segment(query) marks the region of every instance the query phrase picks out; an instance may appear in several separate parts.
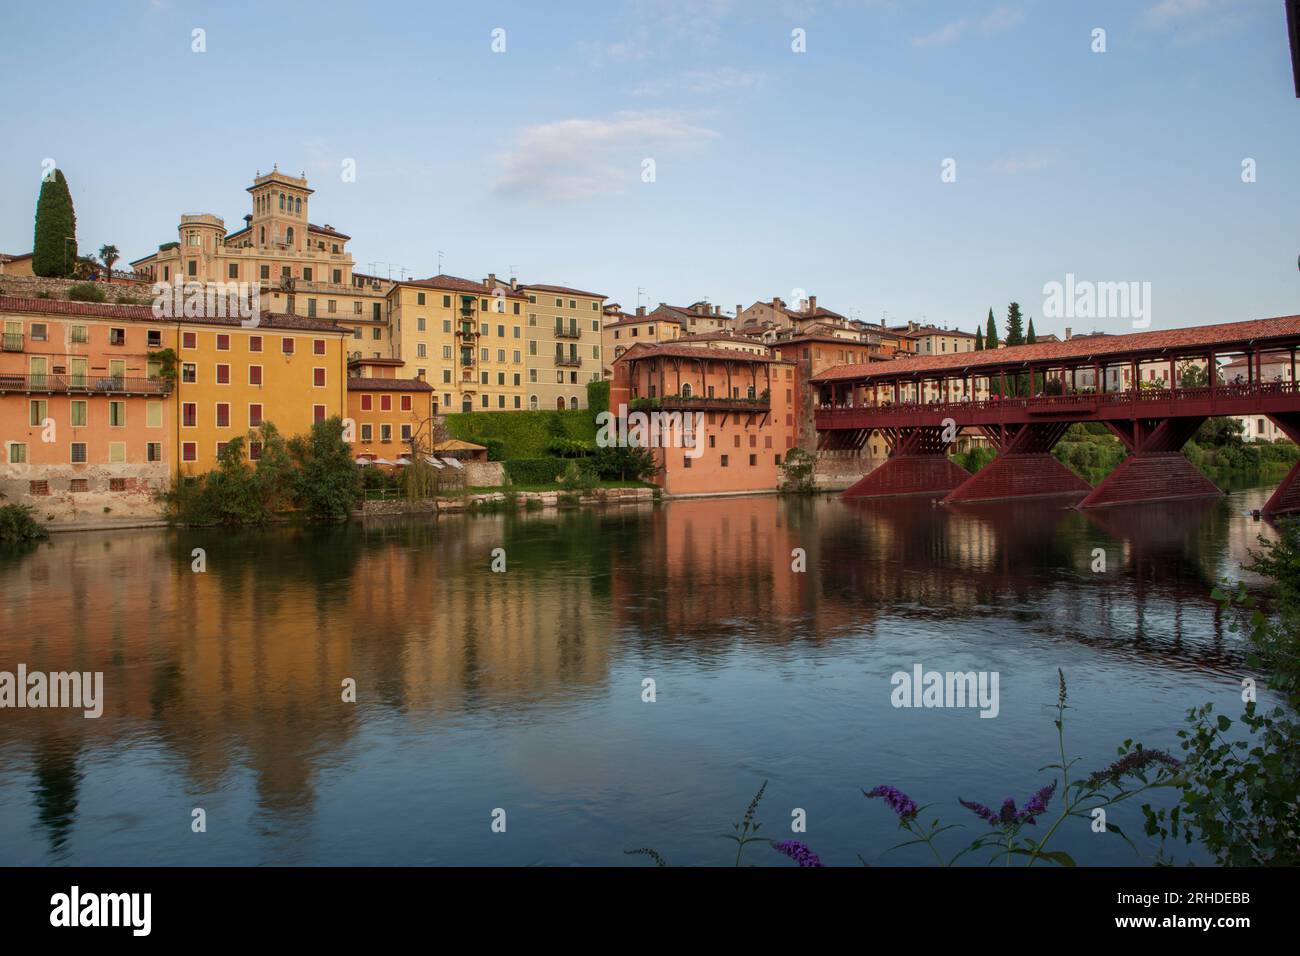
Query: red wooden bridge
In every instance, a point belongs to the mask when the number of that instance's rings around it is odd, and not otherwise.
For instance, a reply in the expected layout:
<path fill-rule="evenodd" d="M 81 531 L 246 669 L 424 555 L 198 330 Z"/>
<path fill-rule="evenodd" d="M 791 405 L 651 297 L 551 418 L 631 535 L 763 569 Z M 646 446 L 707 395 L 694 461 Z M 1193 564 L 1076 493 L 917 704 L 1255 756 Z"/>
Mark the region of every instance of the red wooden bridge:
<path fill-rule="evenodd" d="M 854 498 L 941 493 L 945 502 L 1006 499 L 1034 495 L 1078 494 L 1081 507 L 1223 495 L 1180 451 L 1208 417 L 1248 416 L 1271 419 L 1285 435 L 1300 444 L 1300 394 L 1296 379 L 1296 352 L 1300 345 L 1300 316 L 1120 335 L 1094 335 L 994 350 L 931 355 L 830 368 L 812 379 L 819 407 L 814 411 L 820 449 L 861 450 L 873 433 L 882 436 L 890 457 L 843 494 Z M 1072 423 L 1102 422 L 1130 452 L 1121 464 L 1094 489 L 1050 454 Z M 964 430 L 986 436 L 997 456 L 973 476 L 948 459 L 952 441 Z M 1265 505 L 1265 514 L 1300 511 L 1300 466 L 1297 462 Z"/>

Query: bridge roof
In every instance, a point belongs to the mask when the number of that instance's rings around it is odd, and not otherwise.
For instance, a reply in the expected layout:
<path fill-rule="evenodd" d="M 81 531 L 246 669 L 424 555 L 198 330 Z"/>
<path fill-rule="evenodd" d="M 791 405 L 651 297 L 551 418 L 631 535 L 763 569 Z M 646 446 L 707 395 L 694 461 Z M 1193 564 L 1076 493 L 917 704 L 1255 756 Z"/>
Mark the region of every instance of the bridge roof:
<path fill-rule="evenodd" d="M 1203 326 L 1115 335 L 1078 336 L 1071 339 L 981 351 L 919 356 L 865 364 L 836 365 L 812 377 L 811 382 L 859 381 L 922 377 L 945 372 L 985 371 L 1021 369 L 1027 364 L 1037 365 L 1075 362 L 1080 366 L 1099 360 L 1113 362 L 1128 358 L 1140 360 L 1156 357 L 1180 357 L 1202 353 L 1217 345 L 1220 351 L 1246 348 L 1251 345 L 1300 345 L 1300 314 L 1280 317 Z"/>

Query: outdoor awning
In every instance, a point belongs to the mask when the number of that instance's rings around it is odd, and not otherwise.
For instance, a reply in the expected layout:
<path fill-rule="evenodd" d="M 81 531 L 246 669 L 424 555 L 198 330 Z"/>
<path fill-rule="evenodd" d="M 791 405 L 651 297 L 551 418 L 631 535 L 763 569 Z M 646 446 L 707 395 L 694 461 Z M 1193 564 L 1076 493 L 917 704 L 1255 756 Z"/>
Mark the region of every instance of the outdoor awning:
<path fill-rule="evenodd" d="M 425 456 L 425 461 L 436 468 L 441 469 L 445 467 L 441 461 L 432 456 Z"/>
<path fill-rule="evenodd" d="M 463 469 L 463 466 L 456 458 L 445 457 L 442 459 L 446 464 L 458 469 Z"/>

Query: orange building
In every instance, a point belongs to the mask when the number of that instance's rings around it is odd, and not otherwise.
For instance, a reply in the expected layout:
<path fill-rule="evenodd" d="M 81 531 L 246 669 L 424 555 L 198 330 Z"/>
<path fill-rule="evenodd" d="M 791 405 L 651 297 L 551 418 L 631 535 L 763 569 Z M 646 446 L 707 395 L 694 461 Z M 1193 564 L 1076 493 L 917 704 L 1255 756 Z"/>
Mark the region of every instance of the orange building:
<path fill-rule="evenodd" d="M 171 329 L 153 318 L 148 308 L 0 296 L 0 322 L 3 326 L 0 355 L 0 491 L 12 500 L 66 493 L 139 490 L 165 487 L 169 477 L 172 425 L 171 382 L 160 376 L 161 365 L 148 356 L 165 345 Z"/>
<path fill-rule="evenodd" d="M 391 460 L 410 451 L 412 438 L 421 440 L 427 450 L 430 433 L 430 420 L 437 410 L 437 402 L 432 385 L 422 379 L 399 378 L 397 373 L 404 363 L 398 359 L 362 360 L 349 362 L 347 385 L 347 416 L 353 425 L 353 444 L 355 456 L 370 455 Z"/>
<path fill-rule="evenodd" d="M 622 405 L 628 409 L 627 427 L 631 428 L 633 411 L 676 413 L 691 417 L 695 447 L 656 447 L 653 452 L 662 469 L 653 480 L 669 494 L 680 495 L 774 491 L 780 482 L 780 466 L 788 449 L 795 444 L 795 380 L 793 363 L 765 355 L 673 343 L 658 345 L 637 344 L 615 360 L 609 409 L 617 415 Z"/>

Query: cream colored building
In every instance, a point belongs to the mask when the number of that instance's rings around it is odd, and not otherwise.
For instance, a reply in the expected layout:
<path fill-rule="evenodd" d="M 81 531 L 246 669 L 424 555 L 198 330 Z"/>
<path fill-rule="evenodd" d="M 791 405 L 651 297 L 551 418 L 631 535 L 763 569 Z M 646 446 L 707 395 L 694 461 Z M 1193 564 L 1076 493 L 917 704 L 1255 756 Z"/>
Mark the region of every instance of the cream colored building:
<path fill-rule="evenodd" d="M 305 176 L 292 176 L 277 170 L 256 176 L 248 190 L 252 212 L 245 214 L 243 227 L 228 233 L 224 219 L 211 213 L 182 214 L 176 241 L 163 243 L 155 253 L 130 262 L 137 277 L 153 282 L 257 283 L 261 309 L 339 323 L 353 332 L 347 346 L 350 355 L 368 358 L 391 356 L 387 300 L 392 281 L 355 272 L 352 255 L 346 247 L 351 238 L 330 225 L 316 225 L 309 220 L 310 188 Z"/>
<path fill-rule="evenodd" d="M 907 327 L 890 330 L 894 332 L 901 332 L 912 336 L 916 343 L 916 355 L 950 354 L 975 351 L 976 335 L 954 329 L 944 329 L 929 325 L 922 326 L 912 322 Z"/>
<path fill-rule="evenodd" d="M 644 343 L 655 344 L 677 340 L 684 334 L 680 317 L 674 311 L 661 305 L 653 312 L 647 313 L 646 307 L 638 306 L 634 314 L 618 313 L 614 315 L 606 313 L 606 322 L 602 330 L 602 352 L 605 365 L 603 371 L 606 377 L 612 376 L 612 362 L 634 345 Z"/>
<path fill-rule="evenodd" d="M 587 408 L 586 385 L 603 377 L 602 321 L 604 313 L 604 295 L 561 286 L 540 284 L 515 284 L 512 279 L 511 288 L 527 296 L 527 409 Z"/>

